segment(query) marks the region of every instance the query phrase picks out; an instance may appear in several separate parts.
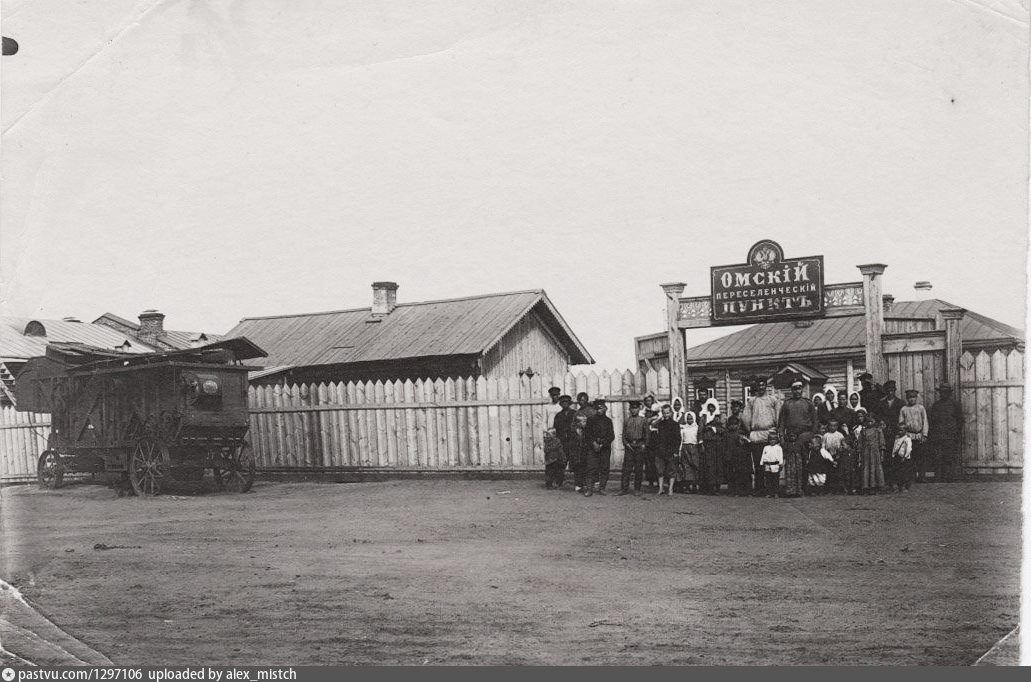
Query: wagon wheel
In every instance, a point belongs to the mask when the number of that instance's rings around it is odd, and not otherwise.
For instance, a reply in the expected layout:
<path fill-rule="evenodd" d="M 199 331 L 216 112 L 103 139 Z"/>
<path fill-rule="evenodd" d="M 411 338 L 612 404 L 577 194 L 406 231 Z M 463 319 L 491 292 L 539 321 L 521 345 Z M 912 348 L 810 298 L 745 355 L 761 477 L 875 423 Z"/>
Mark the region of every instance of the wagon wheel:
<path fill-rule="evenodd" d="M 216 489 L 242 493 L 249 491 L 252 486 L 255 475 L 255 463 L 250 445 L 245 441 L 234 449 L 233 453 L 226 458 L 228 465 L 227 470 L 215 467 L 213 471 Z"/>
<path fill-rule="evenodd" d="M 44 489 L 55 489 L 61 487 L 63 481 L 64 467 L 58 454 L 51 450 L 46 450 L 40 456 L 38 460 L 37 473 L 37 479 L 40 487 Z"/>
<path fill-rule="evenodd" d="M 152 496 L 160 493 L 167 470 L 168 453 L 167 448 L 162 442 L 151 437 L 143 437 L 138 440 L 132 448 L 130 452 L 128 467 L 128 475 L 130 484 L 135 494 L 139 496 Z"/>

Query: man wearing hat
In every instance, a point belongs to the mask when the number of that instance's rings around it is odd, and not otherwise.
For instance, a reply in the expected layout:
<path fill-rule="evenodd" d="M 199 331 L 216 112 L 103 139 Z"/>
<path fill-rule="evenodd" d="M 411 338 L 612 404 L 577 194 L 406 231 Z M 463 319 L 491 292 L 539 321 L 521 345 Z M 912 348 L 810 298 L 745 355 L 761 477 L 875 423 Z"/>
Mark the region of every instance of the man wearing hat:
<path fill-rule="evenodd" d="M 625 495 L 630 493 L 631 476 L 634 480 L 634 494 L 639 495 L 642 487 L 644 460 L 647 454 L 647 448 L 649 429 L 648 420 L 641 414 L 642 406 L 640 402 L 632 401 L 629 405 L 629 415 L 624 422 L 622 437 L 624 452 L 619 495 Z"/>
<path fill-rule="evenodd" d="M 863 372 L 858 378 L 862 388 L 860 392 L 860 405 L 868 410 L 869 413 L 876 414 L 880 402 L 883 398 L 884 394 L 880 386 L 873 382 L 873 376 L 868 372 Z"/>
<path fill-rule="evenodd" d="M 778 418 L 778 428 L 782 441 L 786 443 L 791 442 L 791 435 L 797 436 L 803 433 L 812 433 L 816 431 L 816 412 L 813 403 L 807 398 L 802 395 L 804 383 L 801 379 L 795 379 L 791 384 L 791 397 L 784 401 L 781 407 Z"/>
<path fill-rule="evenodd" d="M 762 452 L 768 441 L 770 435 L 775 433 L 780 412 L 780 402 L 775 396 L 767 394 L 767 382 L 765 378 L 757 377 L 751 385 L 753 396 L 748 402 L 741 416 L 742 421 L 748 434 L 754 471 L 759 472 L 755 477 L 754 494 L 760 496 L 765 495 L 765 483 L 762 474 L 763 468 L 761 464 Z"/>
<path fill-rule="evenodd" d="M 547 390 L 552 404 L 546 408 L 547 420 L 549 423 L 553 421 L 554 416 L 558 414 L 562 409 L 559 402 L 562 392 L 561 388 L 553 386 Z"/>
<path fill-rule="evenodd" d="M 565 454 L 565 459 L 575 474 L 580 463 L 581 456 L 579 439 L 575 429 L 577 412 L 572 406 L 573 402 L 570 395 L 561 395 L 558 400 L 560 410 L 553 418 L 552 425 L 560 442 L 562 443 Z"/>
<path fill-rule="evenodd" d="M 883 388 L 884 396 L 878 404 L 875 414 L 886 425 L 885 430 L 885 441 L 891 444 L 894 440 L 899 420 L 899 414 L 905 402 L 896 395 L 897 389 L 897 383 L 893 380 L 889 380 L 884 383 Z"/>
<path fill-rule="evenodd" d="M 955 482 L 962 474 L 961 450 L 963 417 L 959 404 L 954 399 L 951 385 L 944 383 L 938 387 L 939 397 L 929 412 L 929 447 L 934 457 L 936 480 Z"/>
<path fill-rule="evenodd" d="M 929 429 L 929 423 L 925 407 L 917 402 L 919 391 L 912 389 L 905 390 L 906 404 L 901 408 L 898 422 L 899 430 L 904 431 L 909 435 L 913 445 L 911 458 L 916 470 L 917 482 L 923 482 L 926 466 L 924 448 Z"/>
<path fill-rule="evenodd" d="M 583 492 L 587 496 L 591 496 L 592 490 L 597 482 L 599 494 L 605 494 L 610 471 L 611 445 L 615 438 L 613 422 L 606 414 L 607 405 L 603 399 L 596 399 L 593 404 L 595 413 L 587 419 L 585 434 L 587 461 L 587 474 Z"/>

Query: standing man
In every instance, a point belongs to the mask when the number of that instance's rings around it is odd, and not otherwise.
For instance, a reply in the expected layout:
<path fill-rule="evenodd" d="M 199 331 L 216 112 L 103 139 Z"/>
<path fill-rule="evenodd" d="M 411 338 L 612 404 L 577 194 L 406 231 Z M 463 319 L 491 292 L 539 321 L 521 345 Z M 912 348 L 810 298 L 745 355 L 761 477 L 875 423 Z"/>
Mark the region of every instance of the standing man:
<path fill-rule="evenodd" d="M 604 399 L 597 399 L 593 405 L 595 412 L 592 416 L 588 417 L 585 433 L 587 445 L 587 476 L 584 492 L 585 496 L 591 496 L 596 481 L 598 486 L 598 494 L 604 495 L 610 473 L 611 445 L 615 438 L 612 420 L 606 416 L 606 405 Z"/>
<path fill-rule="evenodd" d="M 934 452 L 936 480 L 952 482 L 958 479 L 963 473 L 961 451 L 963 417 L 960 406 L 953 398 L 951 385 L 944 383 L 937 388 L 940 396 L 931 409 L 929 415 L 929 447 Z"/>
<path fill-rule="evenodd" d="M 876 414 L 880 401 L 884 398 L 884 393 L 880 386 L 873 382 L 873 377 L 869 372 L 864 372 L 858 376 L 862 389 L 860 392 L 860 406 L 865 407 L 870 414 Z"/>
<path fill-rule="evenodd" d="M 629 409 L 630 415 L 624 422 L 622 437 L 624 448 L 624 458 L 622 467 L 620 491 L 616 494 L 620 496 L 630 493 L 630 479 L 633 474 L 635 496 L 640 496 L 642 485 L 644 461 L 647 454 L 647 444 L 649 429 L 648 421 L 641 413 L 641 403 L 635 401 L 630 403 Z"/>
<path fill-rule="evenodd" d="M 554 387 L 554 386 L 547 390 L 552 404 L 546 407 L 547 423 L 552 423 L 555 415 L 561 412 L 562 408 L 559 403 L 562 391 L 559 387 Z"/>
<path fill-rule="evenodd" d="M 654 449 L 655 445 L 656 425 L 661 416 L 659 407 L 656 404 L 656 400 L 653 394 L 649 393 L 644 398 L 643 407 L 644 411 L 643 415 L 648 422 L 649 426 L 648 442 L 646 446 L 646 453 L 644 471 L 644 478 L 647 480 L 650 487 L 657 485 L 658 477 L 655 465 L 655 453 Z"/>
<path fill-rule="evenodd" d="M 680 455 L 682 439 L 680 425 L 673 417 L 672 408 L 668 405 L 662 405 L 661 416 L 656 424 L 655 451 L 656 468 L 659 478 L 659 489 L 658 494 L 662 496 L 665 482 L 669 482 L 668 495 L 672 495 L 676 472 L 674 464 L 674 458 Z"/>
<path fill-rule="evenodd" d="M 885 456 L 882 464 L 885 476 L 889 483 L 894 483 L 893 467 L 897 462 L 891 451 L 891 447 L 898 433 L 899 414 L 905 402 L 896 395 L 897 385 L 894 380 L 887 380 L 883 386 L 884 396 L 878 404 L 875 414 L 878 419 L 885 424 L 884 431 L 884 440 L 889 446 L 885 451 Z"/>
<path fill-rule="evenodd" d="M 767 394 L 767 382 L 765 378 L 758 378 L 752 387 L 755 395 L 748 402 L 741 416 L 742 421 L 748 433 L 754 472 L 756 471 L 754 490 L 755 496 L 761 496 L 765 494 L 765 480 L 761 473 L 763 469 L 761 461 L 763 450 L 767 444 L 770 435 L 775 433 L 780 411 L 780 402 L 776 397 Z"/>
<path fill-rule="evenodd" d="M 899 430 L 906 433 L 912 441 L 912 453 L 911 458 L 916 470 L 916 476 L 917 482 L 923 482 L 927 466 L 925 450 L 925 443 L 929 430 L 929 420 L 924 406 L 916 402 L 920 391 L 909 389 L 905 391 L 907 404 L 901 408 L 898 424 Z"/>
<path fill-rule="evenodd" d="M 802 395 L 804 384 L 801 380 L 797 379 L 791 383 L 791 397 L 784 401 L 779 412 L 777 427 L 783 442 L 790 443 L 796 439 L 791 436 L 797 436 L 804 433 L 815 433 L 817 420 L 815 407 L 811 401 Z"/>
<path fill-rule="evenodd" d="M 589 418 L 595 414 L 595 410 L 590 401 L 588 394 L 585 392 L 581 392 L 576 395 L 577 409 L 578 414 L 582 415 Z"/>
<path fill-rule="evenodd" d="M 559 411 L 553 417 L 550 425 L 555 429 L 557 437 L 563 445 L 567 461 L 570 465 L 570 468 L 575 470 L 574 458 L 576 454 L 574 444 L 576 437 L 574 429 L 576 418 L 576 410 L 572 409 L 572 398 L 567 395 L 561 395 L 558 400 Z"/>
<path fill-rule="evenodd" d="M 887 380 L 883 386 L 884 397 L 879 402 L 875 413 L 879 419 L 886 424 L 885 439 L 887 443 L 893 443 L 898 428 L 899 414 L 905 402 L 896 395 L 897 387 L 897 383 L 893 380 Z"/>

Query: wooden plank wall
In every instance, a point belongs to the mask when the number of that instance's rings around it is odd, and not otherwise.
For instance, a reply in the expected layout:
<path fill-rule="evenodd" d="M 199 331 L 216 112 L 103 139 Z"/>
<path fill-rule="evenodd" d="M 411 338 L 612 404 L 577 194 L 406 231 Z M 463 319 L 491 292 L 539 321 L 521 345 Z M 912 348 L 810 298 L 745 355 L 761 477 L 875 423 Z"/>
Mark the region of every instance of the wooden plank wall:
<path fill-rule="evenodd" d="M 50 431 L 50 416 L 46 414 L 37 414 L 16 411 L 13 407 L 2 407 L 0 411 L 0 483 L 35 480 L 38 456 L 45 450 Z"/>
<path fill-rule="evenodd" d="M 564 373 L 553 377 L 519 377 L 361 383 L 251 387 L 251 441 L 260 469 L 274 471 L 365 468 L 370 469 L 429 470 L 465 469 L 498 470 L 541 469 L 544 460 L 543 435 L 547 420 L 548 388 L 554 384 L 570 395 L 585 391 L 592 397 L 605 397 L 610 401 L 609 414 L 619 435 L 627 415 L 628 401 L 653 391 L 661 401 L 669 398 L 669 372 Z M 613 467 L 622 463 L 622 445 L 618 442 L 613 445 Z"/>
<path fill-rule="evenodd" d="M 568 354 L 562 344 L 557 341 L 534 310 L 519 321 L 515 327 L 502 337 L 496 346 L 485 354 L 482 363 L 482 374 L 489 377 L 499 377 L 518 376 L 520 371 L 531 368 L 537 373 L 548 375 L 566 371 L 570 363 Z"/>
<path fill-rule="evenodd" d="M 936 389 L 944 379 L 944 354 L 938 350 L 927 352 L 911 352 L 899 354 L 889 354 L 885 356 L 888 368 L 888 377 L 897 381 L 897 395 L 904 398 L 906 390 L 915 389 L 920 392 L 919 401 L 929 409 L 937 397 Z M 863 370 L 857 369 L 857 375 Z"/>
<path fill-rule="evenodd" d="M 1023 421 L 1024 363 L 1023 353 L 1015 350 L 1006 353 L 1001 350 L 990 352 L 964 352 L 960 360 L 961 388 L 961 404 L 964 416 L 964 459 L 966 471 L 970 473 L 1019 473 L 1022 469 L 1024 445 Z"/>

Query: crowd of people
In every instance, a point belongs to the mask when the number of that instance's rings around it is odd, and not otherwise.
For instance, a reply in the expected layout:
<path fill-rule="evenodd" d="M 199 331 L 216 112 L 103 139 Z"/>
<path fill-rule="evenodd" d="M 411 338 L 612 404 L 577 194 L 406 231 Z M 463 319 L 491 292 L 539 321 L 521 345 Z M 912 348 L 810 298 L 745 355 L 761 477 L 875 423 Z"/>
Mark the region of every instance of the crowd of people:
<path fill-rule="evenodd" d="M 876 385 L 870 373 L 859 376 L 861 390 L 846 392 L 829 385 L 811 398 L 803 396 L 804 382 L 792 381 L 790 397 L 782 398 L 770 391 L 765 378 L 754 378 L 747 402 L 731 399 L 727 418 L 715 397 L 688 407 L 679 397 L 660 405 L 652 394 L 631 404 L 620 435 L 625 452 L 617 495 L 640 494 L 645 482 L 660 495 L 687 493 L 717 495 L 724 491 L 737 496 L 796 497 L 831 493 L 852 494 L 906 493 L 914 482 L 927 481 L 932 470 L 935 482 L 956 480 L 962 474 L 961 447 L 962 414 L 948 383 L 938 386 L 939 396 L 929 412 L 919 401 L 919 391 L 910 389 L 899 399 L 895 380 Z M 575 491 L 587 496 L 608 493 L 612 445 L 617 436 L 604 399 L 591 400 L 585 392 L 573 398 L 552 387 L 551 427 L 545 433 L 545 488 L 563 488 L 567 467 L 573 474 Z"/>

